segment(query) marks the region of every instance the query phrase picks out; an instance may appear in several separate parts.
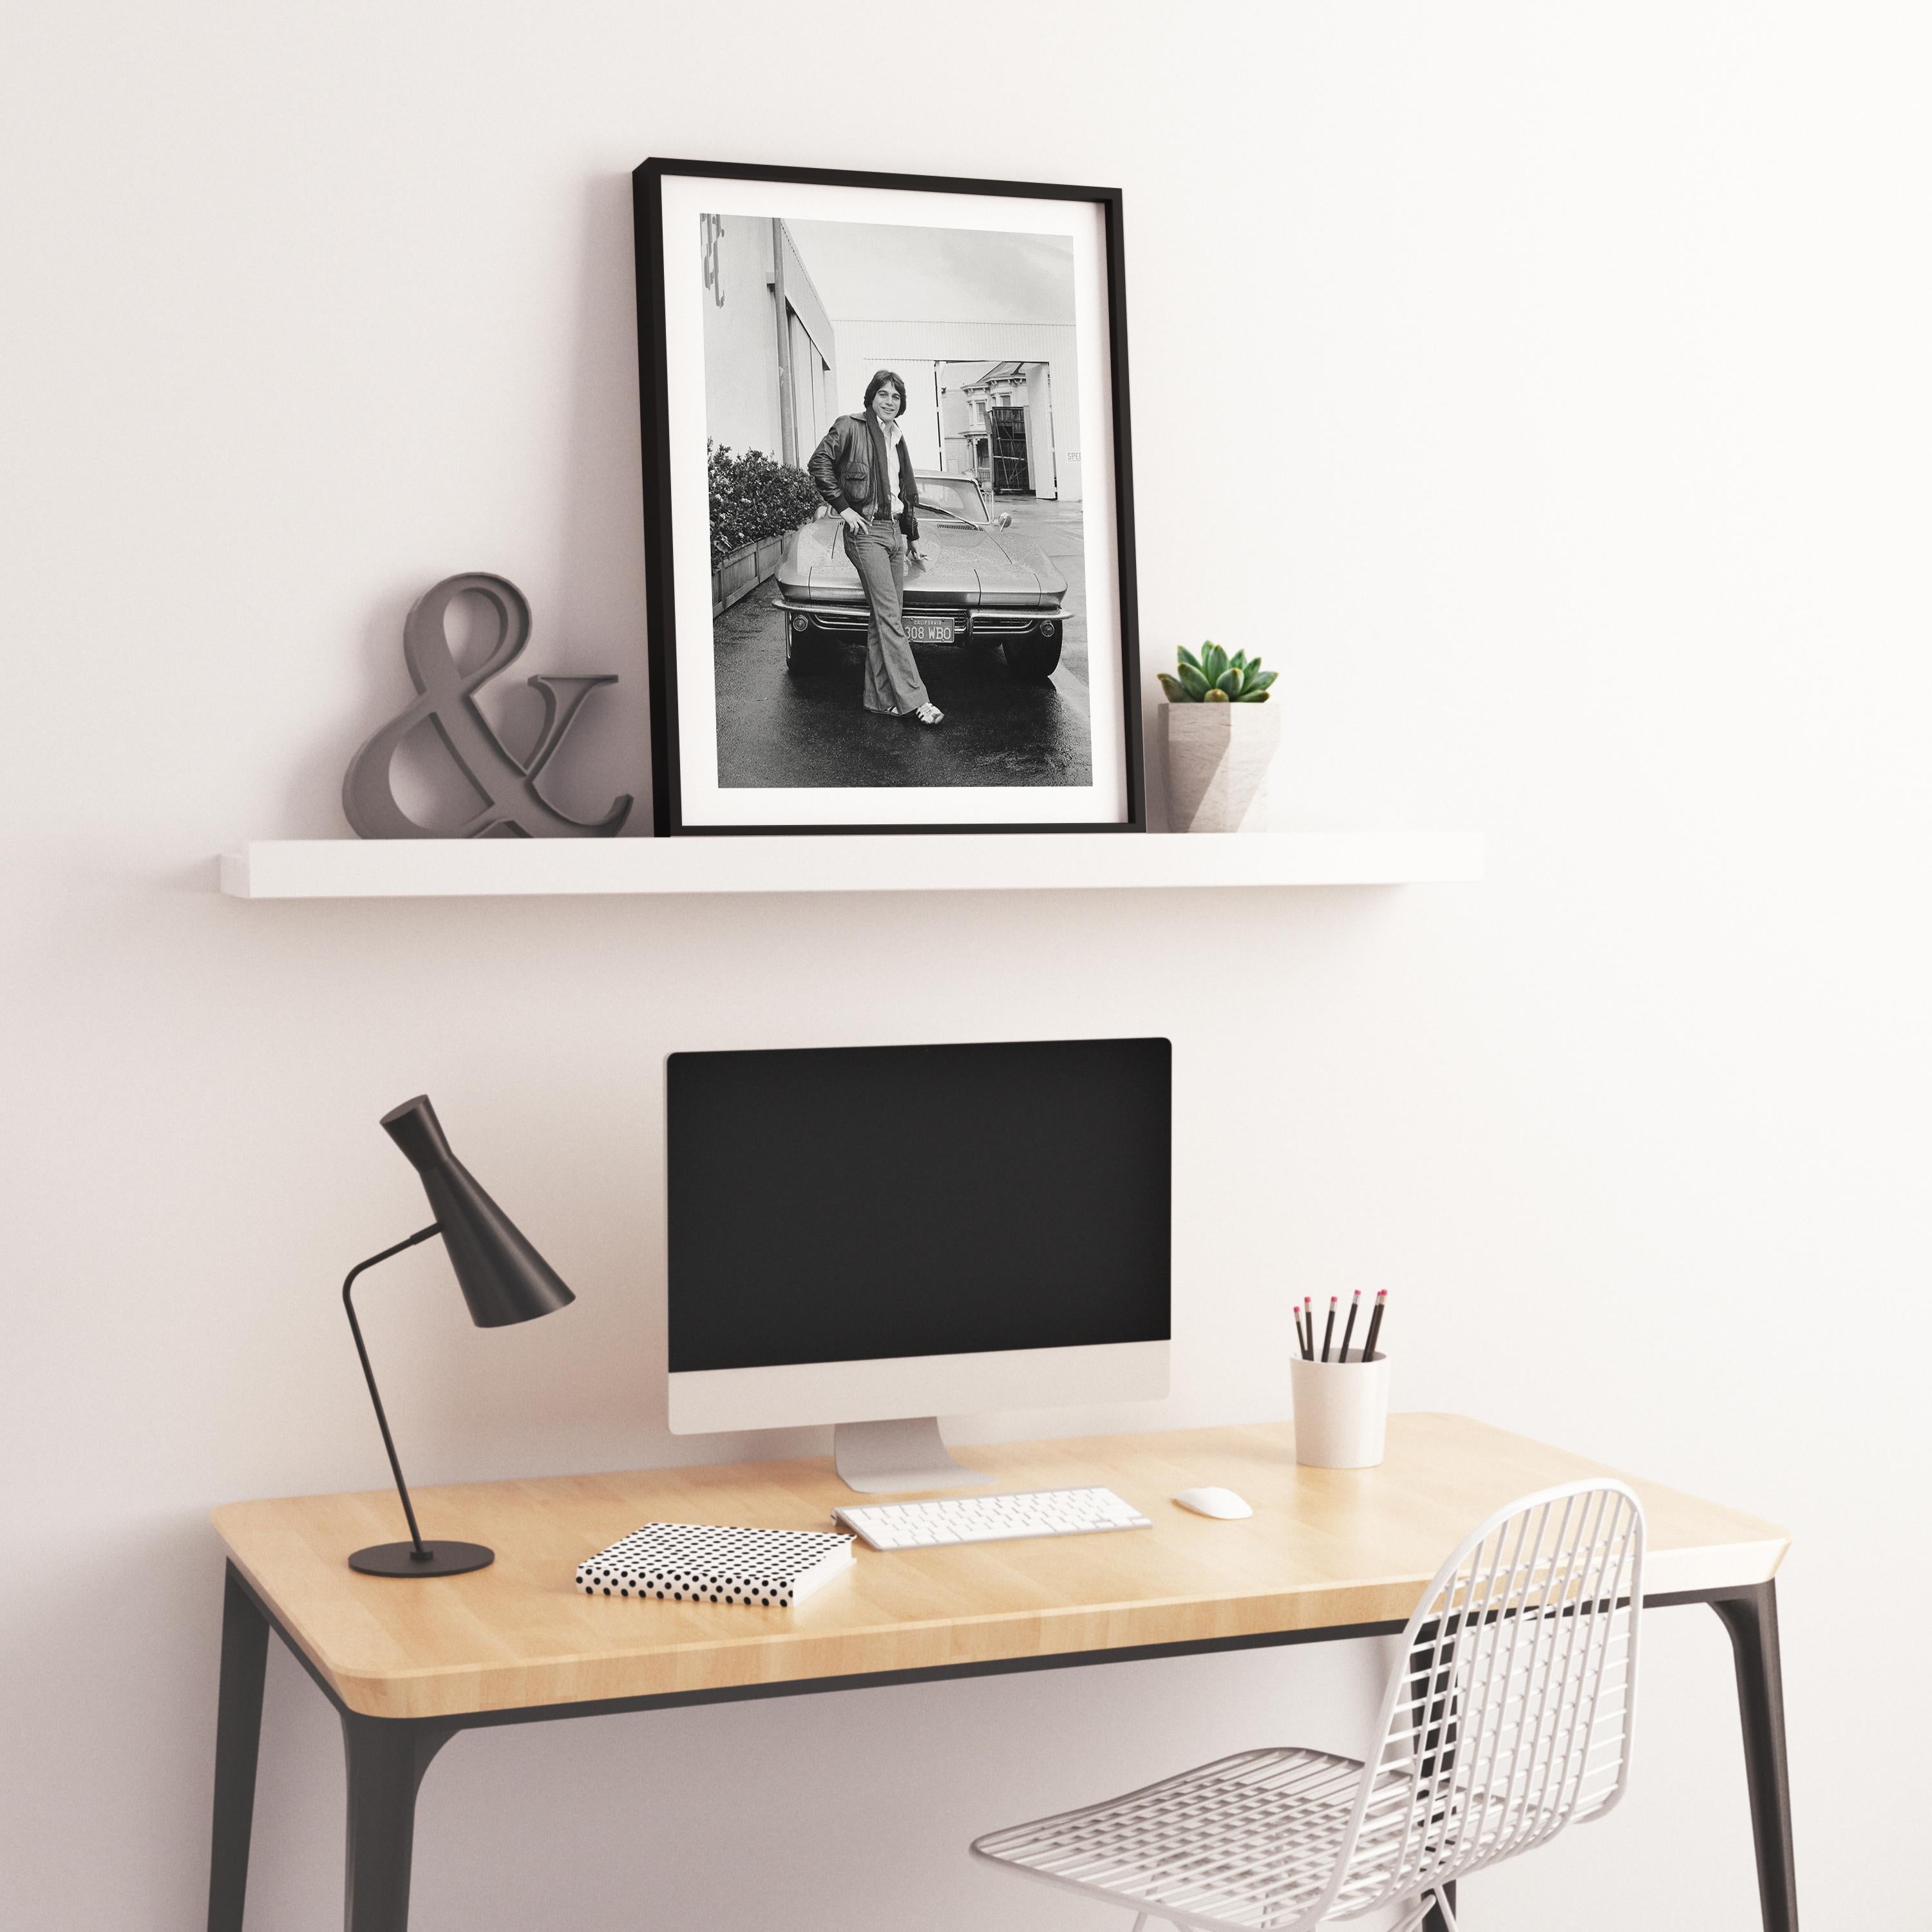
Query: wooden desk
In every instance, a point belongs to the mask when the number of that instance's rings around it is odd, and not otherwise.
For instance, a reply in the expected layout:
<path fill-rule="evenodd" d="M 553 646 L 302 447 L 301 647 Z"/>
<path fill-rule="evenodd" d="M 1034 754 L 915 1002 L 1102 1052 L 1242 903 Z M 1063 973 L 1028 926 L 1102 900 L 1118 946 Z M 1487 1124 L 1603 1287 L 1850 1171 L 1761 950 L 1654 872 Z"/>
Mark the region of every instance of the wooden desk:
<path fill-rule="evenodd" d="M 973 1448 L 974 1460 L 1004 1490 L 1106 1484 L 1154 1520 L 1152 1530 L 880 1553 L 860 1546 L 855 1565 L 793 1611 L 587 1598 L 573 1588 L 575 1564 L 649 1520 L 819 1529 L 848 1494 L 825 1459 L 480 1484 L 417 1492 L 425 1534 L 485 1542 L 498 1552 L 491 1568 L 454 1578 L 398 1581 L 352 1573 L 347 1552 L 394 1533 L 397 1506 L 392 1491 L 229 1504 L 213 1519 L 230 1553 L 223 1636 L 209 1932 L 241 1932 L 267 1640 L 272 1624 L 343 1718 L 349 1780 L 348 1932 L 404 1932 L 416 1787 L 437 1749 L 460 1729 L 867 1685 L 1399 1632 L 1442 1558 L 1477 1520 L 1522 1493 L 1604 1470 L 1586 1460 L 1454 1416 L 1392 1417 L 1386 1462 L 1373 1471 L 1339 1472 L 1298 1467 L 1288 1424 Z M 1796 1932 L 1774 1580 L 1789 1540 L 1779 1528 L 1632 1477 L 1648 1512 L 1646 1605 L 1709 1602 L 1733 1636 L 1766 1932 Z M 1180 1488 L 1208 1482 L 1235 1489 L 1255 1507 L 1252 1520 L 1226 1523 L 1189 1515 L 1168 1500 Z"/>

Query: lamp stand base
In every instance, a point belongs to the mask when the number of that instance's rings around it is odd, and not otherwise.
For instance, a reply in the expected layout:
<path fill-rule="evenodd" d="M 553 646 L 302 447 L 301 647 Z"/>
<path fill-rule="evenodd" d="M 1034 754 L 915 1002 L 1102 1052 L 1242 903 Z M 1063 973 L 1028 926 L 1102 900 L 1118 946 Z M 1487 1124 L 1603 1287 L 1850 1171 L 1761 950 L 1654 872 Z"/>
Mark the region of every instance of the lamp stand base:
<path fill-rule="evenodd" d="M 493 1563 L 495 1552 L 488 1547 L 466 1542 L 441 1540 L 427 1545 L 427 1558 L 419 1557 L 411 1542 L 404 1541 L 369 1546 L 353 1552 L 348 1558 L 350 1568 L 364 1574 L 394 1577 L 451 1576 L 479 1570 Z"/>

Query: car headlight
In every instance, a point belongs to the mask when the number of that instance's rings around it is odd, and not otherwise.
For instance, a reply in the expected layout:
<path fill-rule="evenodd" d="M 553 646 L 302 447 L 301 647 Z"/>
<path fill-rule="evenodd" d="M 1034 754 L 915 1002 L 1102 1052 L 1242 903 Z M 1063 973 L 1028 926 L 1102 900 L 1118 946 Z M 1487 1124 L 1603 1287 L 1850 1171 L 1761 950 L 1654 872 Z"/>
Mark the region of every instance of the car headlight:
<path fill-rule="evenodd" d="M 796 631 L 802 632 L 808 628 L 810 620 L 804 613 L 794 613 L 791 620 L 792 628 Z"/>
<path fill-rule="evenodd" d="M 1056 634 L 1058 626 L 1056 620 L 1040 620 L 1036 625 L 1035 628 L 1043 637 L 1051 638 Z"/>

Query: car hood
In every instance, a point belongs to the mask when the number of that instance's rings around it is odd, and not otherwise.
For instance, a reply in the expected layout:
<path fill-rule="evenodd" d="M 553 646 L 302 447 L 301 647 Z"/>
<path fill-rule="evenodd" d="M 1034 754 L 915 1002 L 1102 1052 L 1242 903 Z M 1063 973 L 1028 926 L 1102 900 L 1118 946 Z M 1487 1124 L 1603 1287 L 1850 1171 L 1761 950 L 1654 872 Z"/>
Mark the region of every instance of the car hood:
<path fill-rule="evenodd" d="M 920 544 L 926 561 L 908 565 L 904 598 L 908 605 L 938 604 L 1036 608 L 1058 604 L 1066 593 L 1066 578 L 1035 547 L 1005 530 L 933 519 L 922 524 Z M 827 602 L 862 602 L 857 574 L 844 555 L 840 520 L 827 517 L 806 525 L 789 539 L 777 573 L 781 594 Z"/>

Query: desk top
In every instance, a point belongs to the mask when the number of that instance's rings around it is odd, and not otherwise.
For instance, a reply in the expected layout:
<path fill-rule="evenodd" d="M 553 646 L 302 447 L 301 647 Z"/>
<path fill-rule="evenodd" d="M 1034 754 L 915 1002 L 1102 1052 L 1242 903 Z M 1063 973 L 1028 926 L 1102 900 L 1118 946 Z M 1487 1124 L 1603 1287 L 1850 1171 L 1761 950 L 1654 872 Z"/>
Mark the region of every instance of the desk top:
<path fill-rule="evenodd" d="M 1443 1558 L 1477 1520 L 1521 1493 L 1607 1470 L 1582 1458 L 1454 1415 L 1392 1416 L 1384 1463 L 1362 1472 L 1299 1467 L 1289 1424 L 971 1447 L 970 1460 L 1006 1491 L 1105 1484 L 1154 1520 L 1150 1529 L 878 1553 L 859 1544 L 855 1564 L 791 1610 L 587 1597 L 574 1588 L 576 1564 L 650 1520 L 826 1530 L 832 1506 L 852 1498 L 825 1458 L 466 1485 L 414 1492 L 425 1536 L 480 1540 L 498 1552 L 491 1568 L 455 1578 L 403 1581 L 357 1575 L 346 1567 L 350 1551 L 403 1532 L 393 1490 L 230 1504 L 213 1516 L 233 1560 L 346 1706 L 371 1716 L 441 1716 L 1406 1620 Z M 1774 1574 L 1790 1539 L 1772 1524 L 1630 1477 L 1648 1515 L 1647 1594 L 1762 1582 Z M 1168 1500 L 1180 1489 L 1205 1484 L 1233 1488 L 1253 1505 L 1253 1517 L 1232 1522 L 1197 1517 Z"/>

